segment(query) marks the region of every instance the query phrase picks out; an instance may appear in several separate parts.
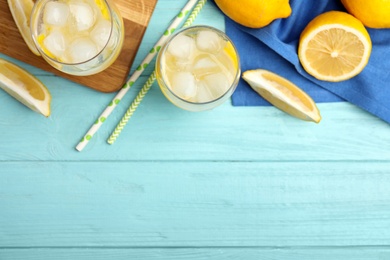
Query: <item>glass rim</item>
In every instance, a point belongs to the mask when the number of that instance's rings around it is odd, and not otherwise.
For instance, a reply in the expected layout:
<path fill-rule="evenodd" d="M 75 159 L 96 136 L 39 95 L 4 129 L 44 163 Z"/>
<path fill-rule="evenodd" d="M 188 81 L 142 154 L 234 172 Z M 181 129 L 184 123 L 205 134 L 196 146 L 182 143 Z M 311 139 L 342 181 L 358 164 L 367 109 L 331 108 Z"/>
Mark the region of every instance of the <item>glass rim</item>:
<path fill-rule="evenodd" d="M 176 31 L 173 33 L 160 50 L 156 61 L 158 65 L 157 68 L 162 71 L 162 55 L 164 55 L 170 43 L 176 36 L 189 30 L 195 30 L 198 28 L 205 28 L 214 31 L 223 36 L 226 40 L 232 44 L 237 60 L 237 67 L 233 82 L 231 83 L 229 87 L 223 94 L 216 98 L 209 101 L 203 102 L 196 102 L 187 100 L 179 96 L 172 91 L 164 77 L 163 73 L 158 73 L 162 75 L 160 79 L 164 84 L 167 90 L 176 98 L 185 103 L 193 105 L 198 106 L 206 105 L 214 103 L 223 98 L 229 93 L 237 87 L 240 77 L 241 73 L 240 62 L 240 58 L 236 47 L 233 42 L 226 34 L 226 33 L 214 27 L 206 25 L 192 25 L 194 26 L 189 26 Z"/>
<path fill-rule="evenodd" d="M 38 30 L 36 23 L 33 23 L 33 17 L 37 16 L 38 13 L 39 15 L 35 19 L 39 18 L 40 13 L 41 11 L 42 13 L 42 8 L 39 10 L 35 10 L 38 9 L 38 4 L 44 5 L 48 2 L 53 1 L 55 0 L 37 0 L 34 4 L 31 14 L 30 19 L 30 32 L 33 39 L 33 41 L 37 49 L 42 56 L 48 59 L 52 62 L 62 65 L 68 66 L 81 65 L 89 62 L 95 59 L 105 50 L 109 43 L 113 33 L 114 26 L 113 11 L 111 7 L 109 2 L 106 0 L 101 0 L 104 2 L 108 9 L 110 18 L 110 31 L 108 39 L 103 48 L 95 55 L 91 58 L 82 62 L 72 63 L 63 62 L 53 58 L 46 54 L 46 53 L 41 47 L 37 40 L 38 34 L 34 33 Z M 33 26 L 35 30 L 33 30 Z"/>

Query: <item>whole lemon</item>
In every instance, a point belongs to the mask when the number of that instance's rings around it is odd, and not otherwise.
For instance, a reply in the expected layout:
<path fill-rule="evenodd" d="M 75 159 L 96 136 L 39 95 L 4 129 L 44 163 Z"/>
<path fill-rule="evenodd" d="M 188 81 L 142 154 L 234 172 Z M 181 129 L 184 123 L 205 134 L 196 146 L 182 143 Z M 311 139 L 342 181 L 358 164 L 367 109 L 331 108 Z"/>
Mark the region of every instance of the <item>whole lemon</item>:
<path fill-rule="evenodd" d="M 340 0 L 350 14 L 354 15 L 358 19 L 362 22 L 365 26 L 373 28 L 390 28 L 390 0 Z"/>
<path fill-rule="evenodd" d="M 274 20 L 280 18 L 285 18 L 291 15 L 291 8 L 288 0 L 243 0 L 239 1 L 233 0 L 215 0 L 215 2 L 220 9 L 223 13 L 234 21 L 244 26 L 252 28 L 260 28 L 265 26 L 269 24 Z"/>

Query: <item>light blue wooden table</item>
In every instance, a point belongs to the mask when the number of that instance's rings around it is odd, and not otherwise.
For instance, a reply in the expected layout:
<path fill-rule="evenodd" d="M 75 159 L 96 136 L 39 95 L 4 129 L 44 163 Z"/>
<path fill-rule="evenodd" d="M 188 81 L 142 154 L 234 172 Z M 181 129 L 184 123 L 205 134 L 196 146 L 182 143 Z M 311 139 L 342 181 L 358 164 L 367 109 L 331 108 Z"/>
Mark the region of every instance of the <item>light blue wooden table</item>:
<path fill-rule="evenodd" d="M 297 120 L 271 107 L 232 107 L 230 101 L 215 110 L 199 113 L 186 112 L 175 107 L 166 100 L 155 83 L 115 144 L 110 146 L 105 141 L 151 72 L 151 68 L 137 83 L 82 153 L 73 148 L 115 94 L 100 93 L 67 81 L 25 64 L 17 62 L 44 82 L 52 92 L 52 115 L 47 119 L 29 110 L 0 90 L 0 259 L 42 260 L 65 259 L 77 260 L 100 259 L 197 259 L 347 260 L 390 259 L 390 125 L 348 103 L 318 104 L 324 120 L 318 125 Z M 185 0 L 159 0 L 134 64 L 138 64 L 166 28 L 170 20 L 184 4 Z M 195 24 L 207 24 L 223 29 L 223 16 L 208 2 Z"/>

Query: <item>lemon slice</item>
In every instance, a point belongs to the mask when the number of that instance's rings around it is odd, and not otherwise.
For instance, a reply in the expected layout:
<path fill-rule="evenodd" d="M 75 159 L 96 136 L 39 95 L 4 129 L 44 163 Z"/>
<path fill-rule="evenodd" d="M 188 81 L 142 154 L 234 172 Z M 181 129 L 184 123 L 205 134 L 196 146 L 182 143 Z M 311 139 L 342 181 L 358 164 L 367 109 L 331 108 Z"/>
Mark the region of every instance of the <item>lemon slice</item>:
<path fill-rule="evenodd" d="M 355 76 L 361 72 L 368 62 L 371 53 L 372 45 L 369 34 L 361 22 L 351 15 L 344 12 L 336 11 L 331 11 L 322 14 L 313 19 L 302 32 L 299 43 L 298 54 L 301 63 L 304 69 L 311 75 L 320 80 L 335 82 L 346 80 Z"/>
<path fill-rule="evenodd" d="M 109 20 L 110 20 L 110 14 L 108 9 L 107 6 L 103 0 L 95 0 L 95 2 L 98 7 L 99 8 L 104 19 Z"/>
<path fill-rule="evenodd" d="M 34 3 L 32 0 L 8 0 L 8 5 L 14 20 L 24 40 L 28 47 L 35 55 L 40 56 L 40 54 L 35 45 L 32 38 L 30 28 L 30 18 Z"/>
<path fill-rule="evenodd" d="M 229 40 L 226 44 L 226 45 L 223 50 L 231 59 L 233 63 L 235 68 L 236 68 L 240 65 L 238 65 L 238 60 L 237 53 L 234 47 L 230 41 Z"/>
<path fill-rule="evenodd" d="M 306 93 L 291 82 L 280 76 L 267 70 L 258 69 L 256 70 L 249 70 L 244 72 L 242 77 L 257 93 L 276 107 L 285 112 L 300 119 L 308 121 L 312 121 L 319 123 L 321 119 L 320 113 L 314 101 Z"/>
<path fill-rule="evenodd" d="M 43 85 L 44 84 L 32 75 L 23 69 L 10 62 L 0 58 L 0 88 L 1 88 L 19 101 L 31 109 L 37 112 L 42 114 L 47 117 L 50 115 L 50 108 L 51 96 L 47 88 Z"/>

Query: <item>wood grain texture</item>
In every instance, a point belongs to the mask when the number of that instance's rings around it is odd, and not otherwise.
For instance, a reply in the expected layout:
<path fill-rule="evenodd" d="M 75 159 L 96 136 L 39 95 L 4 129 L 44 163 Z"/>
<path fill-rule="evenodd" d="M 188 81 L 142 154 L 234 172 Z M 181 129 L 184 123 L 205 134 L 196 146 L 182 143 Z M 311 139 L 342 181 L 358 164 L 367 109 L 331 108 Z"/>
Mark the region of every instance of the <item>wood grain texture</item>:
<path fill-rule="evenodd" d="M 55 161 L 103 160 L 108 161 L 147 161 L 151 160 L 178 161 L 213 161 L 217 160 L 228 161 L 295 161 L 386 161 L 390 159 L 390 143 L 389 126 L 382 121 L 346 103 L 327 105 L 319 104 L 323 119 L 321 124 L 313 124 L 295 119 L 272 107 L 243 108 L 231 107 L 229 102 L 214 110 L 202 113 L 192 113 L 178 109 L 167 101 L 155 83 L 141 105 L 114 145 L 107 145 L 106 140 L 140 87 L 134 87 L 116 110 L 81 154 L 73 148 L 87 129 L 111 100 L 113 96 L 93 93 L 87 89 L 75 91 L 75 87 L 51 77 L 40 77 L 47 85 L 52 86 L 53 101 L 51 118 L 47 119 L 30 111 L 10 97 L 3 95 L 1 102 L 7 102 L 7 110 L 0 111 L 0 115 L 3 119 L 0 123 L 3 129 L 2 137 L 0 141 L 0 161 L 46 160 Z M 30 139 L 20 138 L 21 135 L 35 137 Z M 87 102 L 86 97 L 91 99 L 95 102 Z M 66 102 L 58 101 L 66 97 Z M 28 124 L 29 128 L 20 128 Z"/>
<path fill-rule="evenodd" d="M 122 87 L 127 78 L 129 71 L 134 59 L 155 6 L 157 0 L 138 0 L 134 1 L 120 0 L 115 0 L 114 2 L 122 14 L 125 28 L 125 36 L 122 50 L 116 61 L 107 69 L 100 73 L 88 76 L 74 76 L 63 73 L 55 69 L 45 62 L 42 57 L 35 56 L 27 47 L 22 38 L 14 22 L 8 7 L 7 0 L 0 0 L 0 52 L 60 76 L 98 91 L 103 92 L 113 92 Z"/>
<path fill-rule="evenodd" d="M 81 137 L 115 95 L 103 94 L 4 55 L 0 55 L 29 70 L 47 85 L 53 96 L 51 117 L 45 118 L 28 109 L 0 90 L 0 260 L 38 260 L 66 259 L 79 260 L 121 259 L 217 260 L 228 259 L 253 260 L 390 260 L 390 142 L 389 125 L 354 106 L 347 103 L 318 104 L 324 120 L 318 125 L 299 121 L 271 107 L 232 107 L 230 101 L 212 111 L 197 113 L 183 111 L 168 103 L 155 83 L 115 144 L 111 147 L 105 141 L 152 71 L 154 66 L 149 66 L 85 150 L 81 154 L 73 149 Z M 187 0 L 163 0 L 158 2 L 134 62 L 139 63 Z M 210 0 L 196 19 L 195 24 L 207 24 L 223 29 L 223 18 Z"/>
<path fill-rule="evenodd" d="M 134 259 L 141 260 L 145 259 L 164 260 L 196 260 L 200 259 L 215 260 L 243 260 L 241 259 L 271 260 L 347 260 L 351 259 L 356 260 L 385 260 L 390 258 L 390 249 L 385 247 L 370 247 L 358 249 L 356 248 L 340 247 L 342 248 L 300 248 L 296 249 L 290 248 L 197 248 L 143 248 L 129 249 L 125 248 L 109 249 L 92 249 L 90 248 L 82 249 L 75 248 L 67 249 L 0 249 L 0 258 L 12 260 L 50 260 L 54 259 L 91 260 L 104 260 L 108 259 L 123 260 Z"/>
<path fill-rule="evenodd" d="M 257 247 L 390 246 L 390 200 L 390 162 L 382 163 L 356 162 L 345 167 L 345 162 L 304 163 L 286 162 L 275 163 L 271 162 L 187 162 L 74 162 L 17 162 L 1 163 L 4 170 L 0 176 L 3 183 L 0 195 L 1 214 L 0 219 L 0 248 L 63 247 L 71 248 L 76 247 Z"/>

